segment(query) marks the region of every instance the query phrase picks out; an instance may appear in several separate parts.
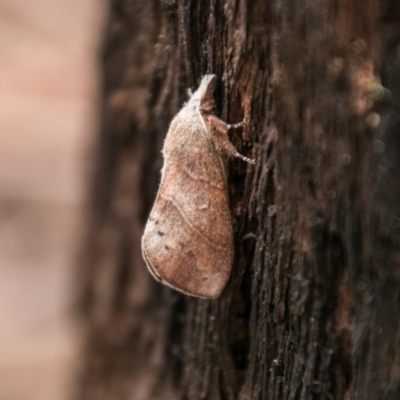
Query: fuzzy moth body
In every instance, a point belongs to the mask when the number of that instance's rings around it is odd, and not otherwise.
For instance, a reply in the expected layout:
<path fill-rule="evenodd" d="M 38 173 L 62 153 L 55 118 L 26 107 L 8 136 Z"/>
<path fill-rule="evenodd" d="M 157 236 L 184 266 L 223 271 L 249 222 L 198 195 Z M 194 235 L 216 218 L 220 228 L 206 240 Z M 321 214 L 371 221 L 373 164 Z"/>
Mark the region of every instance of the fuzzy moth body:
<path fill-rule="evenodd" d="M 233 261 L 233 231 L 228 196 L 226 172 L 226 159 L 230 156 L 239 157 L 249 162 L 254 162 L 239 154 L 228 138 L 228 129 L 235 126 L 229 126 L 213 114 L 216 79 L 215 75 L 205 75 L 198 89 L 171 122 L 163 147 L 164 162 L 159 190 L 142 237 L 142 252 L 148 268 L 155 279 L 177 290 L 192 296 L 213 299 L 220 295 L 229 278 Z"/>

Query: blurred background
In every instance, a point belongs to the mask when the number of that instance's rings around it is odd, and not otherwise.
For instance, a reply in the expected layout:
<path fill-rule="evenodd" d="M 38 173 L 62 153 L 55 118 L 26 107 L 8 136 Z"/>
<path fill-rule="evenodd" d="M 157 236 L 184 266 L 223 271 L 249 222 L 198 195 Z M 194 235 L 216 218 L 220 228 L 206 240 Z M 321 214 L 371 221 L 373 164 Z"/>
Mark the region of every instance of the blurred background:
<path fill-rule="evenodd" d="M 96 125 L 96 108 L 98 85 L 98 50 L 105 7 L 103 2 L 96 0 L 0 0 L 0 400 L 60 400 L 68 398 L 74 388 L 71 383 L 78 368 L 77 361 L 79 332 L 74 324 L 72 309 L 72 280 L 79 239 L 82 235 L 85 182 L 89 173 L 91 144 Z"/>

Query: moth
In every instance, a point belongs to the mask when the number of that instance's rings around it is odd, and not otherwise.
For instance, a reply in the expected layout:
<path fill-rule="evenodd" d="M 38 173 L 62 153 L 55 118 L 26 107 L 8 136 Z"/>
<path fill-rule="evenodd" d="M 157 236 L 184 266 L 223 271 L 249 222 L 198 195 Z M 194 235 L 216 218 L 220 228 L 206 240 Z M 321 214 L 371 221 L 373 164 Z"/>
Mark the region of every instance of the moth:
<path fill-rule="evenodd" d="M 150 273 L 160 282 L 188 295 L 210 299 L 218 298 L 230 277 L 234 254 L 232 221 L 229 206 L 226 163 L 228 158 L 234 156 L 250 163 L 255 162 L 240 154 L 228 138 L 228 129 L 240 127 L 243 123 L 231 125 L 225 123 L 214 114 L 215 103 L 214 92 L 217 80 L 215 75 L 208 74 L 203 77 L 199 87 L 171 122 L 163 147 L 164 164 L 161 173 L 161 181 L 157 196 L 146 225 L 142 239 L 142 252 Z"/>

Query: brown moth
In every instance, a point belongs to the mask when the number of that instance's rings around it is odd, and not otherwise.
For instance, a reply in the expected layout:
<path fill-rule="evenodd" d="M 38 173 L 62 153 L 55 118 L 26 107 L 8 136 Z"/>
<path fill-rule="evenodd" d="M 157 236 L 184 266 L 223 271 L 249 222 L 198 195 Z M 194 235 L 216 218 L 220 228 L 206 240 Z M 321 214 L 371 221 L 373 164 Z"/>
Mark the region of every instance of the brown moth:
<path fill-rule="evenodd" d="M 200 86 L 171 122 L 162 151 L 164 158 L 160 187 L 142 238 L 142 247 L 143 255 L 149 270 L 156 280 L 188 295 L 212 299 L 220 295 L 229 278 L 233 260 L 233 234 L 227 187 L 226 166 L 226 159 L 230 156 L 238 157 L 248 162 L 255 163 L 238 153 L 228 137 L 228 130 L 243 124 L 228 125 L 213 114 L 215 104 L 213 96 L 216 83 L 216 75 L 205 75 L 202 79 Z"/>

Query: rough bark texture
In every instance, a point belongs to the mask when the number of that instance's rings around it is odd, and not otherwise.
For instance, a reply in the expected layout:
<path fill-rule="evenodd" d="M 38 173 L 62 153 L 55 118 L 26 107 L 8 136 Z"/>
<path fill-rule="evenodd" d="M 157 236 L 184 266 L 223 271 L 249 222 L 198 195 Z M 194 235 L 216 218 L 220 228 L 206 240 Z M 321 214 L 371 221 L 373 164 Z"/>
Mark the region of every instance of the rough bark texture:
<path fill-rule="evenodd" d="M 394 400 L 400 398 L 400 58 L 400 7 L 396 1 L 354 0 L 225 0 L 167 0 L 163 1 L 113 0 L 104 36 L 102 117 L 98 145 L 98 165 L 91 203 L 91 217 L 80 270 L 81 302 L 86 330 L 79 398 L 87 400 L 216 399 L 375 399 Z M 202 73 L 216 73 L 221 82 L 216 94 L 220 117 L 230 123 L 249 120 L 246 130 L 234 132 L 231 139 L 241 153 L 257 158 L 255 167 L 233 160 L 230 164 L 229 190 L 235 234 L 235 260 L 231 279 L 221 298 L 215 301 L 192 299 L 155 283 L 145 268 L 140 249 L 140 236 L 157 190 L 162 162 L 160 151 L 170 121 L 185 100 L 186 88 L 196 88 Z"/>

